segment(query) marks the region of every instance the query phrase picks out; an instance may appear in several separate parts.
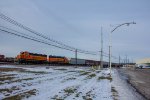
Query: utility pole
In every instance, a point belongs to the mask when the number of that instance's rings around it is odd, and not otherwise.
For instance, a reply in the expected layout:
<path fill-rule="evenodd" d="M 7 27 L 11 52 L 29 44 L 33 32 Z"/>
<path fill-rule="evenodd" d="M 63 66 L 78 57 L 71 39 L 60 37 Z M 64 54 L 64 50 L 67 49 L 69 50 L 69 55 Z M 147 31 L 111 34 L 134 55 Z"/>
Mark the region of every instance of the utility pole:
<path fill-rule="evenodd" d="M 101 28 L 101 49 L 100 53 L 101 52 L 100 58 L 100 62 L 99 71 L 101 66 L 102 69 L 103 67 L 103 39 L 102 26 Z"/>
<path fill-rule="evenodd" d="M 76 68 L 77 66 L 77 48 L 75 51 L 75 58 Z"/>
<path fill-rule="evenodd" d="M 126 58 L 124 58 L 124 67 L 126 67 Z"/>
<path fill-rule="evenodd" d="M 127 66 L 127 54 L 125 60 L 126 58 L 126 68 Z"/>
<path fill-rule="evenodd" d="M 119 56 L 119 68 L 120 66 L 120 54 Z"/>
<path fill-rule="evenodd" d="M 112 42 L 111 38 L 112 36 L 112 32 L 110 32 L 109 37 L 109 61 L 110 73 L 111 76 L 111 60 L 112 54 L 111 50 Z"/>

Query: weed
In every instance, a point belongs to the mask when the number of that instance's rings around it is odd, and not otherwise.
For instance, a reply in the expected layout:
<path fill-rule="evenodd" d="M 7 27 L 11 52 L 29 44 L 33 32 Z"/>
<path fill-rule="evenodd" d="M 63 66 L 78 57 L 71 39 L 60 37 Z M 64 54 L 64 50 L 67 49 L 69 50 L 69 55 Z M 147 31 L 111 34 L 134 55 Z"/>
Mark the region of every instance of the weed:
<path fill-rule="evenodd" d="M 71 78 L 67 78 L 60 82 L 62 82 L 62 83 L 66 82 L 70 80 L 75 80 L 77 78 L 72 77 Z"/>
<path fill-rule="evenodd" d="M 87 75 L 92 72 L 84 72 L 79 75 Z"/>
<path fill-rule="evenodd" d="M 20 100 L 24 98 L 28 98 L 33 95 L 36 95 L 37 90 L 35 89 L 28 91 L 20 94 L 9 97 L 4 98 L 3 100 Z"/>
<path fill-rule="evenodd" d="M 64 89 L 64 92 L 69 95 L 75 92 L 77 89 L 69 87 L 69 88 Z"/>
<path fill-rule="evenodd" d="M 92 90 L 90 91 L 88 91 L 85 96 L 83 96 L 81 97 L 85 100 L 94 100 L 92 98 L 96 97 L 95 96 L 95 94 L 92 94 Z"/>
<path fill-rule="evenodd" d="M 78 93 L 74 96 L 76 97 L 79 97 L 80 93 Z"/>
<path fill-rule="evenodd" d="M 96 76 L 96 74 L 92 74 L 88 75 L 88 78 L 92 78 Z"/>
<path fill-rule="evenodd" d="M 14 79 L 14 77 L 0 77 L 0 81 L 10 80 Z"/>
<path fill-rule="evenodd" d="M 20 82 L 26 80 L 24 81 L 33 80 L 33 78 L 26 78 L 24 79 L 20 79 L 12 81 L 13 82 Z"/>
<path fill-rule="evenodd" d="M 2 77 L 8 77 L 16 75 L 17 74 L 3 74 L 5 75 L 0 75 L 0 79 Z"/>
<path fill-rule="evenodd" d="M 67 79 L 65 80 L 75 80 L 77 78 L 72 77 Z"/>
<path fill-rule="evenodd" d="M 6 92 L 11 93 L 12 91 L 12 89 L 0 89 L 0 93 Z"/>
<path fill-rule="evenodd" d="M 58 96 L 59 95 L 56 95 L 50 99 L 59 100 L 65 100 L 63 98 Z"/>
<path fill-rule="evenodd" d="M 98 70 L 97 69 L 96 73 L 100 73 L 102 71 Z"/>
<path fill-rule="evenodd" d="M 111 87 L 111 89 L 112 95 L 114 100 L 118 100 L 118 93 L 116 89 L 114 88 L 116 87 Z"/>
<path fill-rule="evenodd" d="M 92 98 L 85 96 L 83 96 L 81 97 L 85 100 L 94 100 Z"/>
<path fill-rule="evenodd" d="M 106 76 L 101 76 L 97 78 L 99 79 L 97 80 L 106 79 L 112 81 L 112 78 L 109 76 L 104 77 Z"/>
<path fill-rule="evenodd" d="M 78 72 L 76 71 L 67 71 L 70 72 Z"/>
<path fill-rule="evenodd" d="M 4 72 L 17 71 L 24 71 L 26 69 L 18 68 L 0 68 L 0 72 Z"/>
<path fill-rule="evenodd" d="M 20 72 L 28 73 L 41 74 L 47 74 L 49 72 L 39 71 L 22 71 Z"/>
<path fill-rule="evenodd" d="M 86 71 L 81 70 L 78 72 L 82 73 Z"/>
<path fill-rule="evenodd" d="M 58 69 L 53 69 L 56 70 L 62 70 L 63 71 L 68 69 L 62 68 Z"/>
<path fill-rule="evenodd" d="M 111 87 L 111 92 L 117 92 L 114 87 Z"/>

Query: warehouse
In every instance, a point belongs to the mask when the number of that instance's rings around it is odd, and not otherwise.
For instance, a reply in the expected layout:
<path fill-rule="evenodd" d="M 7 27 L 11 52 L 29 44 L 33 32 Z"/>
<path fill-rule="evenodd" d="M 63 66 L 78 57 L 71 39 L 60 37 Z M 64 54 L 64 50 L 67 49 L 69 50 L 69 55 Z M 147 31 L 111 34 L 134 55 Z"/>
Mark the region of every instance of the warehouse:
<path fill-rule="evenodd" d="M 150 68 L 150 58 L 143 58 L 145 59 L 141 59 L 137 61 L 136 62 L 136 67 L 141 68 Z"/>

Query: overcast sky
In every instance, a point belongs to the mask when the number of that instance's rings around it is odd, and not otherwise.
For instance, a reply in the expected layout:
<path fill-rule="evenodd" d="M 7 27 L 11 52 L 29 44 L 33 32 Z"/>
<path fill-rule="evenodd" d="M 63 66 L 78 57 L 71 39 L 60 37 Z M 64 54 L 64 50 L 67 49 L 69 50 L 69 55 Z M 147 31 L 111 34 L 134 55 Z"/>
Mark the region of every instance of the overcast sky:
<path fill-rule="evenodd" d="M 120 55 L 124 59 L 126 54 L 130 59 L 136 60 L 147 57 L 150 57 L 150 45 L 149 47 L 150 39 L 150 0 L 0 0 L 0 12 L 23 24 L 24 25 L 53 39 L 64 43 L 73 47 L 85 50 L 94 51 L 100 51 L 100 39 L 101 25 L 103 28 L 104 48 L 104 52 L 108 53 L 109 39 L 109 33 L 115 26 L 126 22 L 130 22 L 134 21 L 138 24 L 127 26 L 123 26 L 114 31 L 112 35 L 112 54 L 117 57 Z M 15 56 L 21 51 L 27 51 L 37 53 L 44 53 L 48 55 L 52 54 L 53 55 L 57 55 L 70 57 L 74 57 L 74 53 L 69 51 L 63 50 L 53 47 L 45 45 L 32 41 L 10 35 L 0 31 L 0 53 L 9 56 Z M 27 34 L 31 35 L 33 34 L 12 25 L 4 20 L 0 19 L 0 26 L 8 27 Z M 99 59 L 99 56 L 94 56 L 82 54 L 78 54 L 78 58 Z M 103 59 L 108 60 L 106 57 Z"/>

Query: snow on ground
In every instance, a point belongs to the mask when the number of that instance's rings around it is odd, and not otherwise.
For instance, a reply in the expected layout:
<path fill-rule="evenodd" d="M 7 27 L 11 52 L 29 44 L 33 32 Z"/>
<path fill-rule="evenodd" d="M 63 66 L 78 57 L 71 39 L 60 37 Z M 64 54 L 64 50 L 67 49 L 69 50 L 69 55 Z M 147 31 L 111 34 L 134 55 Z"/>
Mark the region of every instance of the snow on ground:
<path fill-rule="evenodd" d="M 68 67 L 44 66 L 31 66 L 23 65 L 19 66 L 13 65 L 3 65 L 1 66 L 0 67 L 0 98 L 5 100 L 10 99 L 16 98 L 18 99 L 39 100 L 143 100 L 137 96 L 139 95 L 134 93 L 133 89 L 130 89 L 126 83 L 118 76 L 119 74 L 114 69 L 112 72 L 112 77 L 110 76 L 109 71 L 110 70 L 106 69 L 95 71 L 88 67 L 80 67 L 76 68 L 67 66 Z"/>

